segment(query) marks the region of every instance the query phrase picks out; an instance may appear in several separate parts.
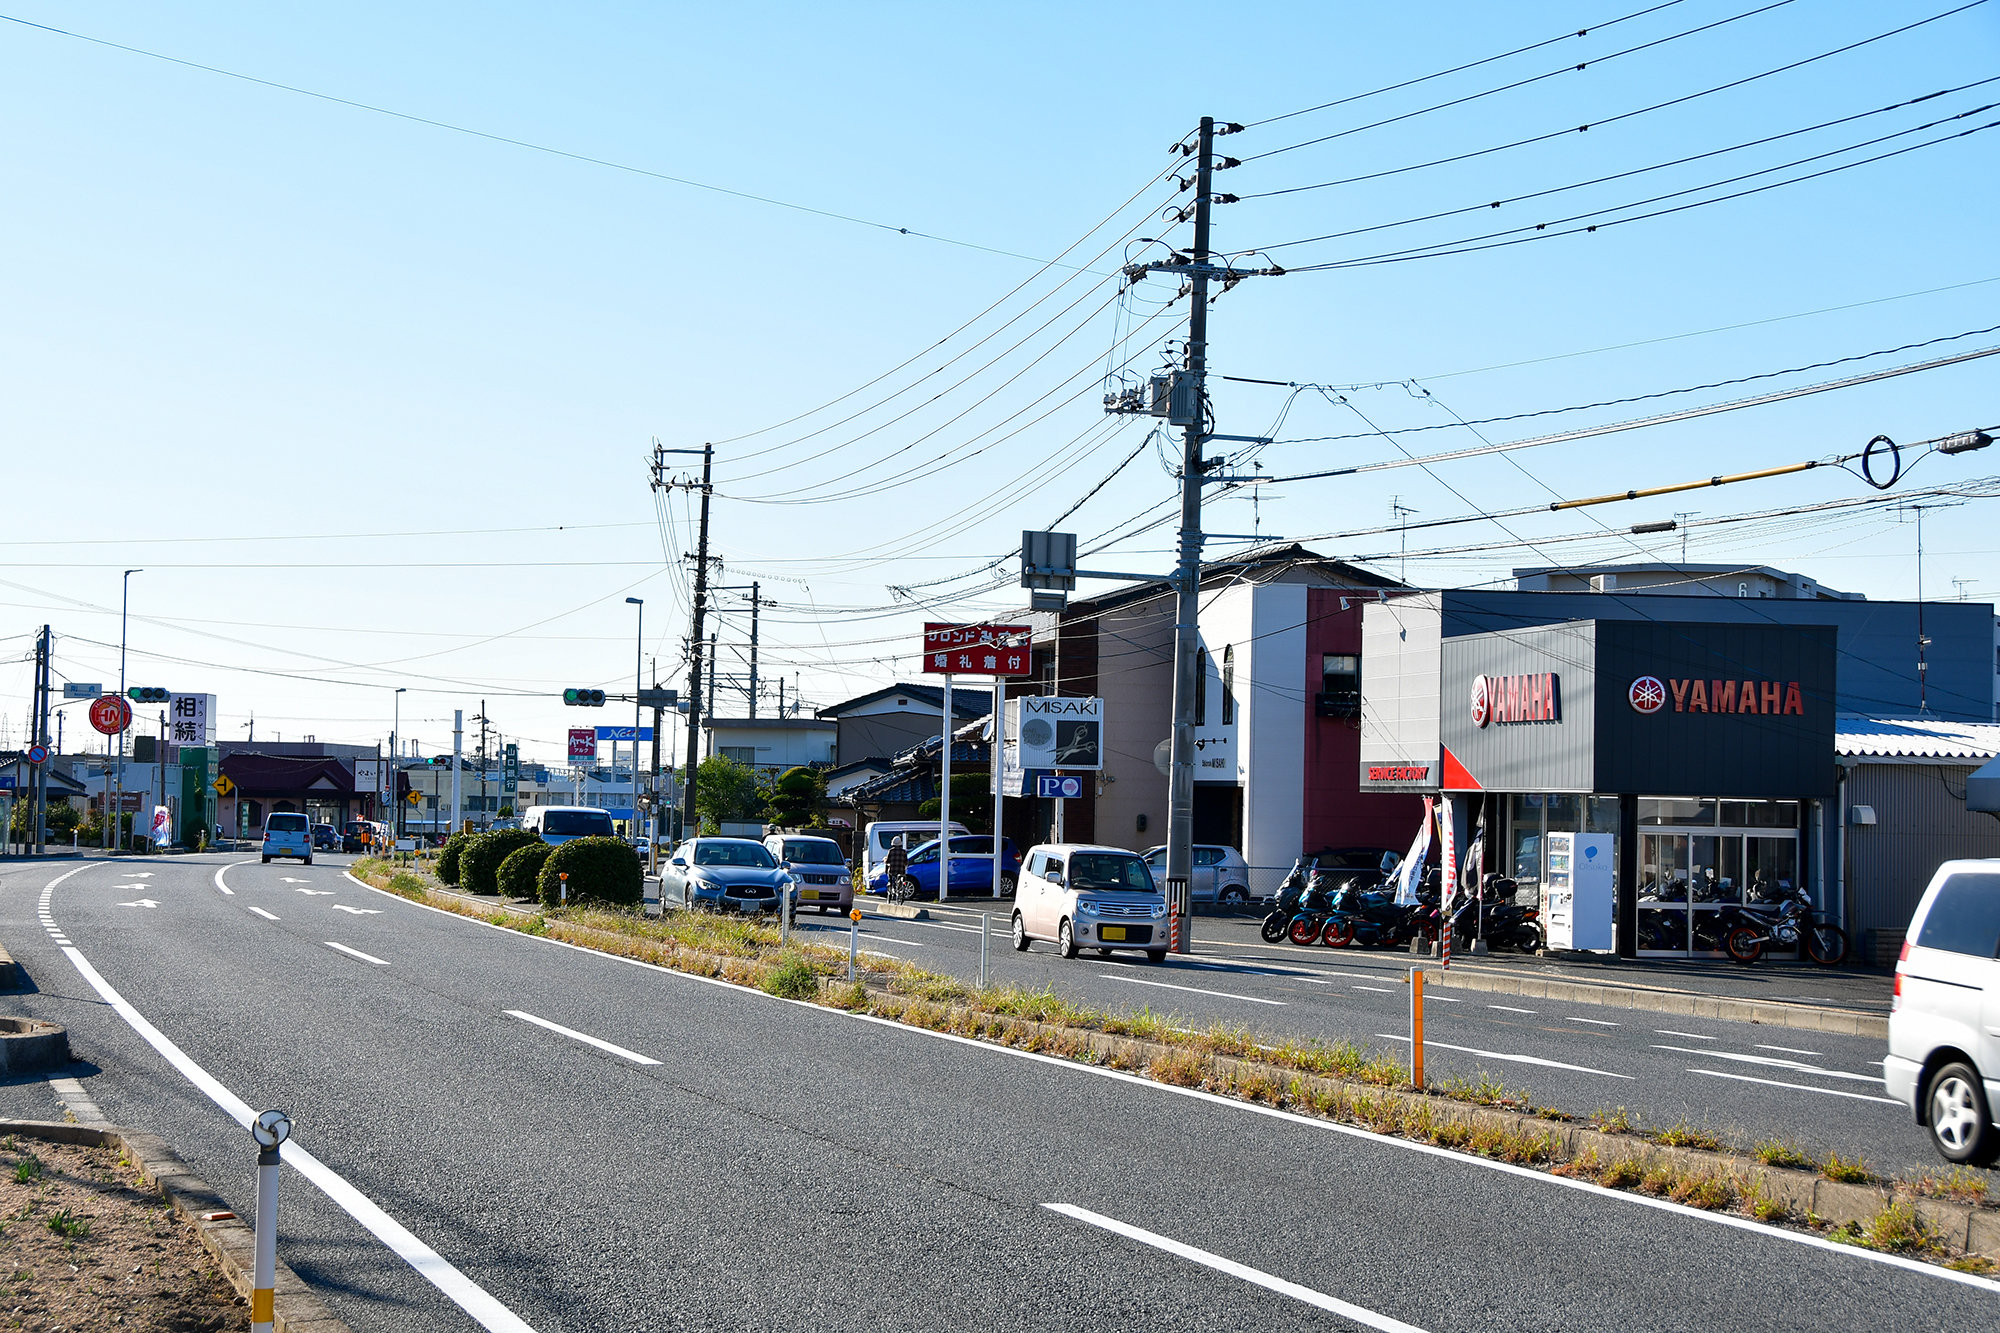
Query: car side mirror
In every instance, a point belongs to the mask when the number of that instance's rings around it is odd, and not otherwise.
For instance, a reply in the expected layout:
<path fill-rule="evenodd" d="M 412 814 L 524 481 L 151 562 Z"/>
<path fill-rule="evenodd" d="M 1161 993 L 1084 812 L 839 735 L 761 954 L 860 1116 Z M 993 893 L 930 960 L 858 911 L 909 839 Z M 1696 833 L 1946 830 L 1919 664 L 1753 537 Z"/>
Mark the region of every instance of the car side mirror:
<path fill-rule="evenodd" d="M 1064 875 L 1060 872 L 1051 872 L 1045 876 L 1048 883 L 1055 887 L 1060 888 L 1065 887 L 1065 880 Z"/>
<path fill-rule="evenodd" d="M 687 864 L 684 858 L 678 857 L 673 857 L 670 864 L 678 868 L 685 868 Z"/>

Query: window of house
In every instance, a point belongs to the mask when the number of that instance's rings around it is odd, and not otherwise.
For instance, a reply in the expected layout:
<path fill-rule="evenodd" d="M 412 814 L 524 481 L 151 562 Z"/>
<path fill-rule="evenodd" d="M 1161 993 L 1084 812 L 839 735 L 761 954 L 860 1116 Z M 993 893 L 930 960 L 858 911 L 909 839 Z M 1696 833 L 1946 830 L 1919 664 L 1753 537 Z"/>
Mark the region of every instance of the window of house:
<path fill-rule="evenodd" d="M 1226 726 L 1235 724 L 1236 719 L 1236 701 L 1234 693 L 1234 656 L 1233 645 L 1226 645 L 1223 656 L 1222 677 L 1222 724 Z"/>
<path fill-rule="evenodd" d="M 745 765 L 755 765 L 755 746 L 721 746 L 718 751 L 723 758 Z"/>
<path fill-rule="evenodd" d="M 1354 716 L 1358 714 L 1361 696 L 1360 659 L 1358 654 L 1322 654 L 1321 694 L 1318 711 L 1321 716 Z"/>
<path fill-rule="evenodd" d="M 1197 648 L 1194 713 L 1196 725 L 1205 725 L 1207 720 L 1206 698 L 1209 663 L 1209 655 L 1205 649 Z"/>

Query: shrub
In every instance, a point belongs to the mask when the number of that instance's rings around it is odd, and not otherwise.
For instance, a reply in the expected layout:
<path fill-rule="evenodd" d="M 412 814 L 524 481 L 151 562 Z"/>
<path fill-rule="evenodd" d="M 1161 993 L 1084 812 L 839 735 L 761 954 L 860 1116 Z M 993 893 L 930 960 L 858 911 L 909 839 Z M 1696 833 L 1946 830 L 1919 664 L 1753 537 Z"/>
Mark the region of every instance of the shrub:
<path fill-rule="evenodd" d="M 561 875 L 568 874 L 568 899 L 571 904 L 588 901 L 616 907 L 637 907 L 643 899 L 643 871 L 635 848 L 615 837 L 585 837 L 556 846 L 544 862 L 539 877 L 540 902 L 549 906 L 561 903 Z"/>
<path fill-rule="evenodd" d="M 474 835 L 460 829 L 449 836 L 439 855 L 437 876 L 441 883 L 455 886 L 460 883 L 461 868 L 460 862 L 463 851 Z"/>
<path fill-rule="evenodd" d="M 818 975 L 810 963 L 798 955 L 789 955 L 763 979 L 762 987 L 767 993 L 782 998 L 798 1000 L 818 999 L 819 989 Z"/>
<path fill-rule="evenodd" d="M 543 865 L 554 848 L 538 840 L 531 844 L 519 847 L 508 853 L 500 863 L 497 874 L 498 889 L 503 896 L 515 899 L 534 899 L 538 892 L 538 878 Z"/>
<path fill-rule="evenodd" d="M 460 885 L 467 892 L 483 895 L 493 895 L 499 892 L 497 876 L 500 863 L 513 851 L 540 841 L 539 835 L 521 828 L 485 832 L 472 839 L 460 855 Z"/>

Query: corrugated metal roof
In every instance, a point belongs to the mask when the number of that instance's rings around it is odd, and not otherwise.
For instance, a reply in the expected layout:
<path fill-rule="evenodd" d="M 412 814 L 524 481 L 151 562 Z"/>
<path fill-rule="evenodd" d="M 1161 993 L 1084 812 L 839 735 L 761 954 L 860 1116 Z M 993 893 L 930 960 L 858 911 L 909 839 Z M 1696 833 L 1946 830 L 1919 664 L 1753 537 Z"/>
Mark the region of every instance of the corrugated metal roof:
<path fill-rule="evenodd" d="M 1922 717 L 1843 714 L 1836 718 L 1836 753 L 1843 757 L 1983 762 L 2000 754 L 2000 724 L 1973 723 Z"/>

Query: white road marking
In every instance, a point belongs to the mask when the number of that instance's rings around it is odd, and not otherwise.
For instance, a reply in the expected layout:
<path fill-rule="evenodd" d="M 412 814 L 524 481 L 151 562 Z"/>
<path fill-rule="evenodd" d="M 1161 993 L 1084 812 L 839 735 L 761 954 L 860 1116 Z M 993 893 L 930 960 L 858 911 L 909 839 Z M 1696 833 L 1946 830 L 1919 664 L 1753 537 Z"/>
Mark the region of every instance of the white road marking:
<path fill-rule="evenodd" d="M 1687 1072 L 1719 1078 L 1816 1093 L 1895 1106 L 1903 1106 L 1901 1102 L 1891 1099 L 1808 1085 L 1801 1085 L 1712 1070 L 1691 1069 Z"/>
<path fill-rule="evenodd" d="M 1596 1020 L 1573 1015 L 1565 1015 L 1565 1020 L 1603 1027 L 1616 1027 L 1621 1025 L 1617 1023 L 1604 1020 Z"/>
<path fill-rule="evenodd" d="M 214 884 L 222 894 L 233 896 L 235 891 L 228 887 L 224 881 L 224 876 L 226 871 L 237 866 L 251 864 L 249 861 L 240 861 L 219 866 L 213 877 Z"/>
<path fill-rule="evenodd" d="M 386 966 L 391 965 L 386 961 L 340 943 L 331 941 L 326 941 L 327 946 L 372 964 Z"/>
<path fill-rule="evenodd" d="M 1385 994 L 1394 994 L 1398 993 L 1394 989 L 1356 984 L 1349 989 Z"/>
<path fill-rule="evenodd" d="M 1114 973 L 1099 974 L 1107 978 L 1145 986 L 1169 989 L 1284 1008 L 1288 1002 L 1156 981 L 1146 980 Z"/>
<path fill-rule="evenodd" d="M 1383 1333 L 1425 1333 L 1421 1328 L 1379 1313 L 1145 1229 L 1070 1204 L 1044 1203 L 1043 1208 L 1141 1243 L 1296 1300 Z"/>
<path fill-rule="evenodd" d="M 1459 1003 L 1463 1001 L 1455 998 L 1438 995 L 1427 994 L 1425 998 L 1427 1003 Z"/>
<path fill-rule="evenodd" d="M 509 1010 L 504 1012 L 508 1015 L 642 1065 L 657 1065 L 662 1062 L 603 1040 L 558 1024 L 523 1011 Z"/>
<path fill-rule="evenodd" d="M 1712 1036 L 1703 1035 L 1671 1030 L 1654 1030 L 1657 1035 L 1670 1035 L 1684 1038 L 1711 1041 L 1717 1039 Z"/>
<path fill-rule="evenodd" d="M 281 882 L 295 884 L 299 884 L 312 883 L 313 881 L 309 879 L 303 879 L 291 877 L 281 877 Z"/>
<path fill-rule="evenodd" d="M 754 1002 L 792 1005 L 834 1022 L 849 1019 L 891 1030 L 911 1039 L 942 1041 L 995 1056 L 1036 1063 L 1075 1075 L 1112 1080 L 1151 1094 L 1182 1097 L 1241 1114 L 1263 1117 L 1313 1131 L 1365 1141 L 1375 1147 L 1424 1155 L 1460 1168 L 1494 1171 L 1545 1188 L 1570 1190 L 1609 1202 L 1668 1213 L 1691 1222 L 1734 1229 L 1770 1240 L 1797 1244 L 1853 1262 L 1874 1264 L 1999 1295 L 2000 1281 L 1955 1271 L 1904 1256 L 1863 1249 L 1745 1218 L 1698 1209 L 1692 1206 L 1465 1153 L 1253 1103 L 1211 1092 L 1161 1083 L 1146 1076 L 911 1025 L 876 1015 L 828 1008 L 811 1001 L 781 999 L 756 988 L 599 951 L 545 936 L 531 936 L 487 921 L 401 898 L 347 876 L 354 884 L 387 899 L 519 940 L 585 954 L 600 962 L 648 971 L 686 983 L 728 990 Z"/>
<path fill-rule="evenodd" d="M 129 902 L 122 902 L 115 905 L 137 907 L 149 909 L 156 909 L 158 905 L 157 901 L 147 898 Z"/>
<path fill-rule="evenodd" d="M 1758 1049 L 1778 1051 L 1790 1054 L 1820 1057 L 1822 1053 L 1815 1051 L 1764 1044 L 1756 1044 Z"/>
<path fill-rule="evenodd" d="M 1532 1056 L 1498 1052 L 1443 1043 L 1427 1039 L 1426 1046 L 1469 1053 L 1487 1058 L 1594 1074 L 1621 1079 L 1631 1080 L 1634 1076 L 1560 1062 Z M 1411 1040 L 1408 1036 L 1377 1033 L 1379 1038 L 1408 1044 Z"/>
<path fill-rule="evenodd" d="M 137 872 L 131 872 L 127 877 L 139 879 L 154 877 L 155 872 L 139 871 Z"/>
<path fill-rule="evenodd" d="M 334 896 L 334 891 L 322 891 L 309 888 L 300 888 L 294 891 L 302 895 L 314 896 Z"/>
<path fill-rule="evenodd" d="M 147 886 L 139 881 L 134 883 L 116 884 L 105 886 L 110 889 L 119 891 L 130 890 L 144 890 Z"/>
<path fill-rule="evenodd" d="M 1236 964 L 1206 963 L 1176 960 L 1176 967 L 1188 969 L 1221 971 L 1236 975 L 1276 976 L 1305 981 L 1315 984 L 1330 985 L 1330 980 L 1301 971 L 1276 968 L 1257 968 Z"/>
<path fill-rule="evenodd" d="M 435 1252 L 337 1173 L 318 1161 L 294 1136 L 285 1145 L 283 1161 L 298 1171 L 490 1333 L 534 1333 L 533 1328 Z M 238 1124 L 247 1129 L 255 1117 L 249 1106 L 195 1062 L 114 990 L 77 949 L 64 951 L 85 979 L 120 1016 L 167 1061 Z"/>
<path fill-rule="evenodd" d="M 249 905 L 248 910 L 270 921 L 277 921 L 281 918 L 261 908 L 253 905 Z"/>
<path fill-rule="evenodd" d="M 1758 1056 L 1708 1049 L 1683 1048 L 1655 1043 L 1653 1048 L 1698 1055 L 1703 1057 L 1757 1065 L 1790 1071 L 1878 1084 L 1883 1082 L 1882 1078 L 1851 1072 L 1827 1069 L 1798 1061 L 1765 1056 Z"/>
<path fill-rule="evenodd" d="M 1534 1010 L 1510 1006 L 1491 1004 L 1485 1006 L 1490 1009 L 1531 1015 L 1537 1013 Z"/>
<path fill-rule="evenodd" d="M 338 910 L 357 915 L 366 914 L 381 914 L 381 909 L 361 909 L 342 904 L 331 905 L 334 910 Z"/>

